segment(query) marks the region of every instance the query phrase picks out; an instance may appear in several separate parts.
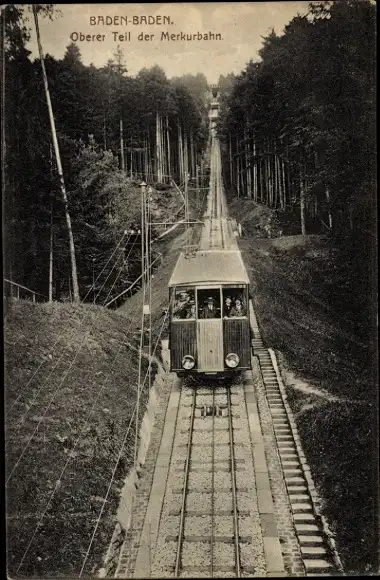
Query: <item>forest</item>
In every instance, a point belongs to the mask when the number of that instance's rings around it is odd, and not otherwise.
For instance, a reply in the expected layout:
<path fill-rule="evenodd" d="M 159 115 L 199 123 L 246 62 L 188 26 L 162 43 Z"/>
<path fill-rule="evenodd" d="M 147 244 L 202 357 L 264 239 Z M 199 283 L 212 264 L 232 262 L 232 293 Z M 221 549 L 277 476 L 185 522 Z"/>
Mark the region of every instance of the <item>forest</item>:
<path fill-rule="evenodd" d="M 206 104 L 207 80 L 203 74 L 169 80 L 158 66 L 142 70 L 134 77 L 130 77 L 123 53 L 118 46 L 114 57 L 101 68 L 83 65 L 79 48 L 71 42 L 61 60 L 46 54 L 44 59 L 62 164 L 76 259 L 79 297 L 83 300 L 125 232 L 136 231 L 140 221 L 140 184 L 142 180 L 164 191 L 170 188 L 171 179 L 182 188 L 186 175 L 195 176 L 207 141 Z M 31 10 L 28 6 L 8 5 L 2 13 L 4 54 L 3 71 L 5 78 L 3 94 L 4 121 L 3 132 L 3 149 L 6 153 L 3 165 L 3 198 L 4 277 L 48 296 L 50 263 L 53 262 L 52 299 L 57 300 L 70 300 L 73 288 L 67 222 L 53 146 L 40 59 L 31 60 L 26 43 L 35 32 Z M 140 274 L 139 243 L 128 234 L 129 245 L 121 244 L 114 273 L 102 289 L 99 300 L 115 295 Z M 57 18 L 57 8 L 52 5 L 35 5 L 39 18 Z"/>
<path fill-rule="evenodd" d="M 307 15 L 294 17 L 281 35 L 272 31 L 263 41 L 259 61 L 251 60 L 240 74 L 222 88 L 222 109 L 219 124 L 219 135 L 223 142 L 225 179 L 231 196 L 247 197 L 273 209 L 281 222 L 283 234 L 326 234 L 341 253 L 341 261 L 345 264 L 347 275 L 355 278 L 356 293 L 360 298 L 358 309 L 367 307 L 363 298 L 370 294 L 375 264 L 376 198 L 375 72 L 376 60 L 376 6 L 368 0 L 336 0 L 310 3 Z"/>

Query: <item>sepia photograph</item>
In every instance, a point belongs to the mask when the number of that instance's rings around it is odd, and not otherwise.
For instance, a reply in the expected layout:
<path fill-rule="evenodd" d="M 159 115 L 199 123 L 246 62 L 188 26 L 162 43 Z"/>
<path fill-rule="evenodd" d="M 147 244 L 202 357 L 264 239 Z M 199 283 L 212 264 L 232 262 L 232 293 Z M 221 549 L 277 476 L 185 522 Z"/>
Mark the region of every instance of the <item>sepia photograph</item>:
<path fill-rule="evenodd" d="M 1 4 L 1 128 L 4 412 L 4 578 L 13 579 L 245 578 L 379 575 L 379 502 L 376 71 L 376 3 L 372 0 L 279 1 L 249 2 Z"/>

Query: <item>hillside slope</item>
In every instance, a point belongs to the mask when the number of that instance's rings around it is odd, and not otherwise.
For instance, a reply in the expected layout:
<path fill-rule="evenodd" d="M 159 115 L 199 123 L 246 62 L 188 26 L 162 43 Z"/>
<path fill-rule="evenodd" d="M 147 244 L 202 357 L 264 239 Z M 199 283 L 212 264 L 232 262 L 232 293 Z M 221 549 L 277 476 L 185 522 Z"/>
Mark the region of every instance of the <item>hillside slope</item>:
<path fill-rule="evenodd" d="M 122 443 L 131 420 L 136 399 L 138 362 L 135 350 L 139 343 L 142 301 L 141 292 L 137 293 L 115 312 L 98 306 L 66 303 L 33 304 L 28 301 L 11 301 L 5 327 L 5 380 L 6 480 L 10 477 L 7 493 L 8 573 L 14 577 L 22 560 L 19 572 L 50 577 L 78 574 L 95 528 L 114 469 L 115 475 L 84 571 L 91 574 L 99 567 L 113 532 L 120 490 L 133 461 L 135 430 L 134 418 L 123 450 Z M 160 250 L 167 255 L 155 271 L 152 294 L 153 344 L 158 355 L 161 346 L 158 337 L 164 321 L 163 309 L 167 306 L 167 283 L 184 237 L 174 232 L 161 245 Z M 148 394 L 145 388 L 141 403 L 141 420 Z M 24 553 L 31 538 L 32 542 L 23 561 Z M 143 377 L 148 366 L 143 360 Z"/>
<path fill-rule="evenodd" d="M 339 262 L 335 251 L 324 236 L 278 236 L 282 229 L 282 223 L 277 221 L 273 239 L 264 238 L 267 224 L 273 223 L 270 211 L 248 200 L 235 200 L 230 206 L 230 215 L 244 221 L 246 235 L 239 242 L 250 277 L 254 305 L 265 344 L 277 351 L 290 403 L 293 409 L 305 452 L 316 484 L 323 499 L 323 508 L 337 537 L 338 546 L 347 573 L 366 573 L 377 570 L 376 490 L 378 481 L 376 423 L 377 393 L 375 380 L 376 356 L 374 336 L 362 311 L 357 309 L 357 303 L 353 298 L 352 289 L 348 284 L 347 266 Z"/>

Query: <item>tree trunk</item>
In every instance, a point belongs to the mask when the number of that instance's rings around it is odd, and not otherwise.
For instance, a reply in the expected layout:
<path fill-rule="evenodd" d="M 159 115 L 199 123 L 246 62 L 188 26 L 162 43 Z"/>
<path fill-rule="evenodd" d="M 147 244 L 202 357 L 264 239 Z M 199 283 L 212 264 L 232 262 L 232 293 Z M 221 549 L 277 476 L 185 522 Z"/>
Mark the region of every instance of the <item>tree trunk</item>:
<path fill-rule="evenodd" d="M 301 233 L 302 235 L 306 235 L 305 211 L 305 185 L 303 179 L 303 173 L 301 169 L 300 170 L 300 211 L 301 229 Z"/>
<path fill-rule="evenodd" d="M 156 113 L 156 144 L 155 175 L 157 183 L 162 181 L 161 169 L 160 154 L 160 134 L 159 123 L 160 119 L 158 111 Z"/>
<path fill-rule="evenodd" d="M 161 166 L 162 178 L 163 182 L 166 182 L 167 171 L 166 166 L 166 159 L 165 138 L 165 133 L 163 129 L 163 119 L 161 115 L 160 116 L 160 148 Z"/>
<path fill-rule="evenodd" d="M 183 138 L 184 142 L 184 167 L 185 177 L 187 177 L 187 175 L 189 172 L 189 165 L 188 146 L 188 142 L 187 133 L 185 129 Z"/>
<path fill-rule="evenodd" d="M 74 241 L 71 224 L 71 220 L 68 206 L 68 202 L 65 185 L 61 162 L 59 147 L 56 133 L 54 117 L 51 103 L 47 77 L 45 67 L 39 29 L 38 19 L 36 6 L 33 4 L 33 11 L 35 23 L 37 40 L 45 90 L 51 128 L 52 136 L 56 159 L 57 167 L 60 183 L 61 192 L 65 211 L 66 223 L 68 232 L 70 252 L 74 301 L 78 303 L 80 299 L 77 272 Z"/>
<path fill-rule="evenodd" d="M 103 142 L 104 151 L 108 150 L 107 149 L 107 130 L 106 119 L 106 115 L 104 115 L 103 133 L 103 138 L 104 144 Z"/>
<path fill-rule="evenodd" d="M 246 182 L 247 198 L 251 199 L 252 197 L 251 184 L 250 163 L 249 157 L 249 153 L 248 134 L 246 129 L 245 128 L 244 135 L 244 139 L 245 161 L 245 170 Z"/>
<path fill-rule="evenodd" d="M 229 166 L 230 180 L 229 178 L 230 186 L 231 191 L 233 188 L 233 171 L 232 152 L 232 146 L 231 133 L 229 133 Z"/>
<path fill-rule="evenodd" d="M 331 231 L 333 228 L 333 219 L 331 210 L 330 205 L 330 195 L 329 188 L 330 187 L 326 186 L 326 192 L 325 190 L 326 195 L 327 207 L 328 215 L 329 227 Z"/>
<path fill-rule="evenodd" d="M 179 119 L 178 121 L 178 149 L 179 167 L 179 171 L 180 183 L 183 183 L 184 179 L 184 167 L 183 148 L 182 133 L 182 129 Z"/>
<path fill-rule="evenodd" d="M 123 128 L 123 121 L 121 117 L 120 120 L 120 168 L 123 172 L 125 170 L 125 166 L 124 147 Z"/>
<path fill-rule="evenodd" d="M 169 124 L 169 120 L 167 116 L 166 119 L 166 131 L 167 151 L 167 160 L 168 172 L 169 180 L 172 174 L 171 160 L 170 149 L 170 139 Z"/>
<path fill-rule="evenodd" d="M 53 299 L 53 214 L 52 203 L 51 205 L 51 214 L 50 235 L 50 244 L 49 265 L 49 291 L 48 295 L 49 303 L 51 303 Z"/>
<path fill-rule="evenodd" d="M 236 136 L 236 171 L 237 191 L 237 196 L 240 197 L 240 154 L 238 140 L 238 136 Z"/>
<path fill-rule="evenodd" d="M 280 162 L 281 171 L 282 187 L 282 195 L 283 193 L 282 202 L 282 209 L 285 210 L 287 205 L 286 194 L 286 185 L 285 170 L 284 161 L 281 157 Z"/>
<path fill-rule="evenodd" d="M 254 140 L 253 141 L 253 191 L 253 198 L 256 203 L 257 201 L 258 196 L 257 193 L 257 173 L 256 152 L 256 144 Z"/>
<path fill-rule="evenodd" d="M 195 162 L 194 147 L 193 130 L 191 127 L 190 132 L 190 149 L 191 169 L 191 176 L 194 177 L 195 173 Z"/>
<path fill-rule="evenodd" d="M 133 145 L 132 141 L 132 137 L 131 136 L 130 145 L 131 149 L 130 150 L 130 177 L 132 180 L 133 176 L 133 150 L 132 145 Z"/>

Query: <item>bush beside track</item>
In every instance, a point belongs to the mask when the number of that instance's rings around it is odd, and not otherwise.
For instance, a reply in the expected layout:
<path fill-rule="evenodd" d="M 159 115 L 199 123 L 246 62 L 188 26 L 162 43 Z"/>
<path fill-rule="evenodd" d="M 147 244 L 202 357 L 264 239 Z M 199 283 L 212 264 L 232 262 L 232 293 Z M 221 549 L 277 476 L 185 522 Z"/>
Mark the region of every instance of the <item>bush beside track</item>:
<path fill-rule="evenodd" d="M 323 511 L 336 535 L 339 552 L 347 573 L 377 573 L 378 550 L 376 521 L 377 459 L 376 428 L 375 351 L 368 322 L 353 299 L 356 289 L 350 285 L 346 264 L 339 262 L 337 250 L 330 245 L 328 238 L 316 235 L 304 236 L 295 235 L 276 237 L 287 228 L 278 219 L 278 214 L 273 218 L 270 210 L 251 201 L 234 199 L 229 208 L 231 217 L 243 220 L 243 230 L 246 236 L 239 241 L 250 278 L 253 301 L 265 344 L 275 349 L 278 353 L 290 403 L 293 409 L 305 452 L 317 487 L 323 500 Z M 267 239 L 268 231 L 272 231 L 273 239 Z"/>

